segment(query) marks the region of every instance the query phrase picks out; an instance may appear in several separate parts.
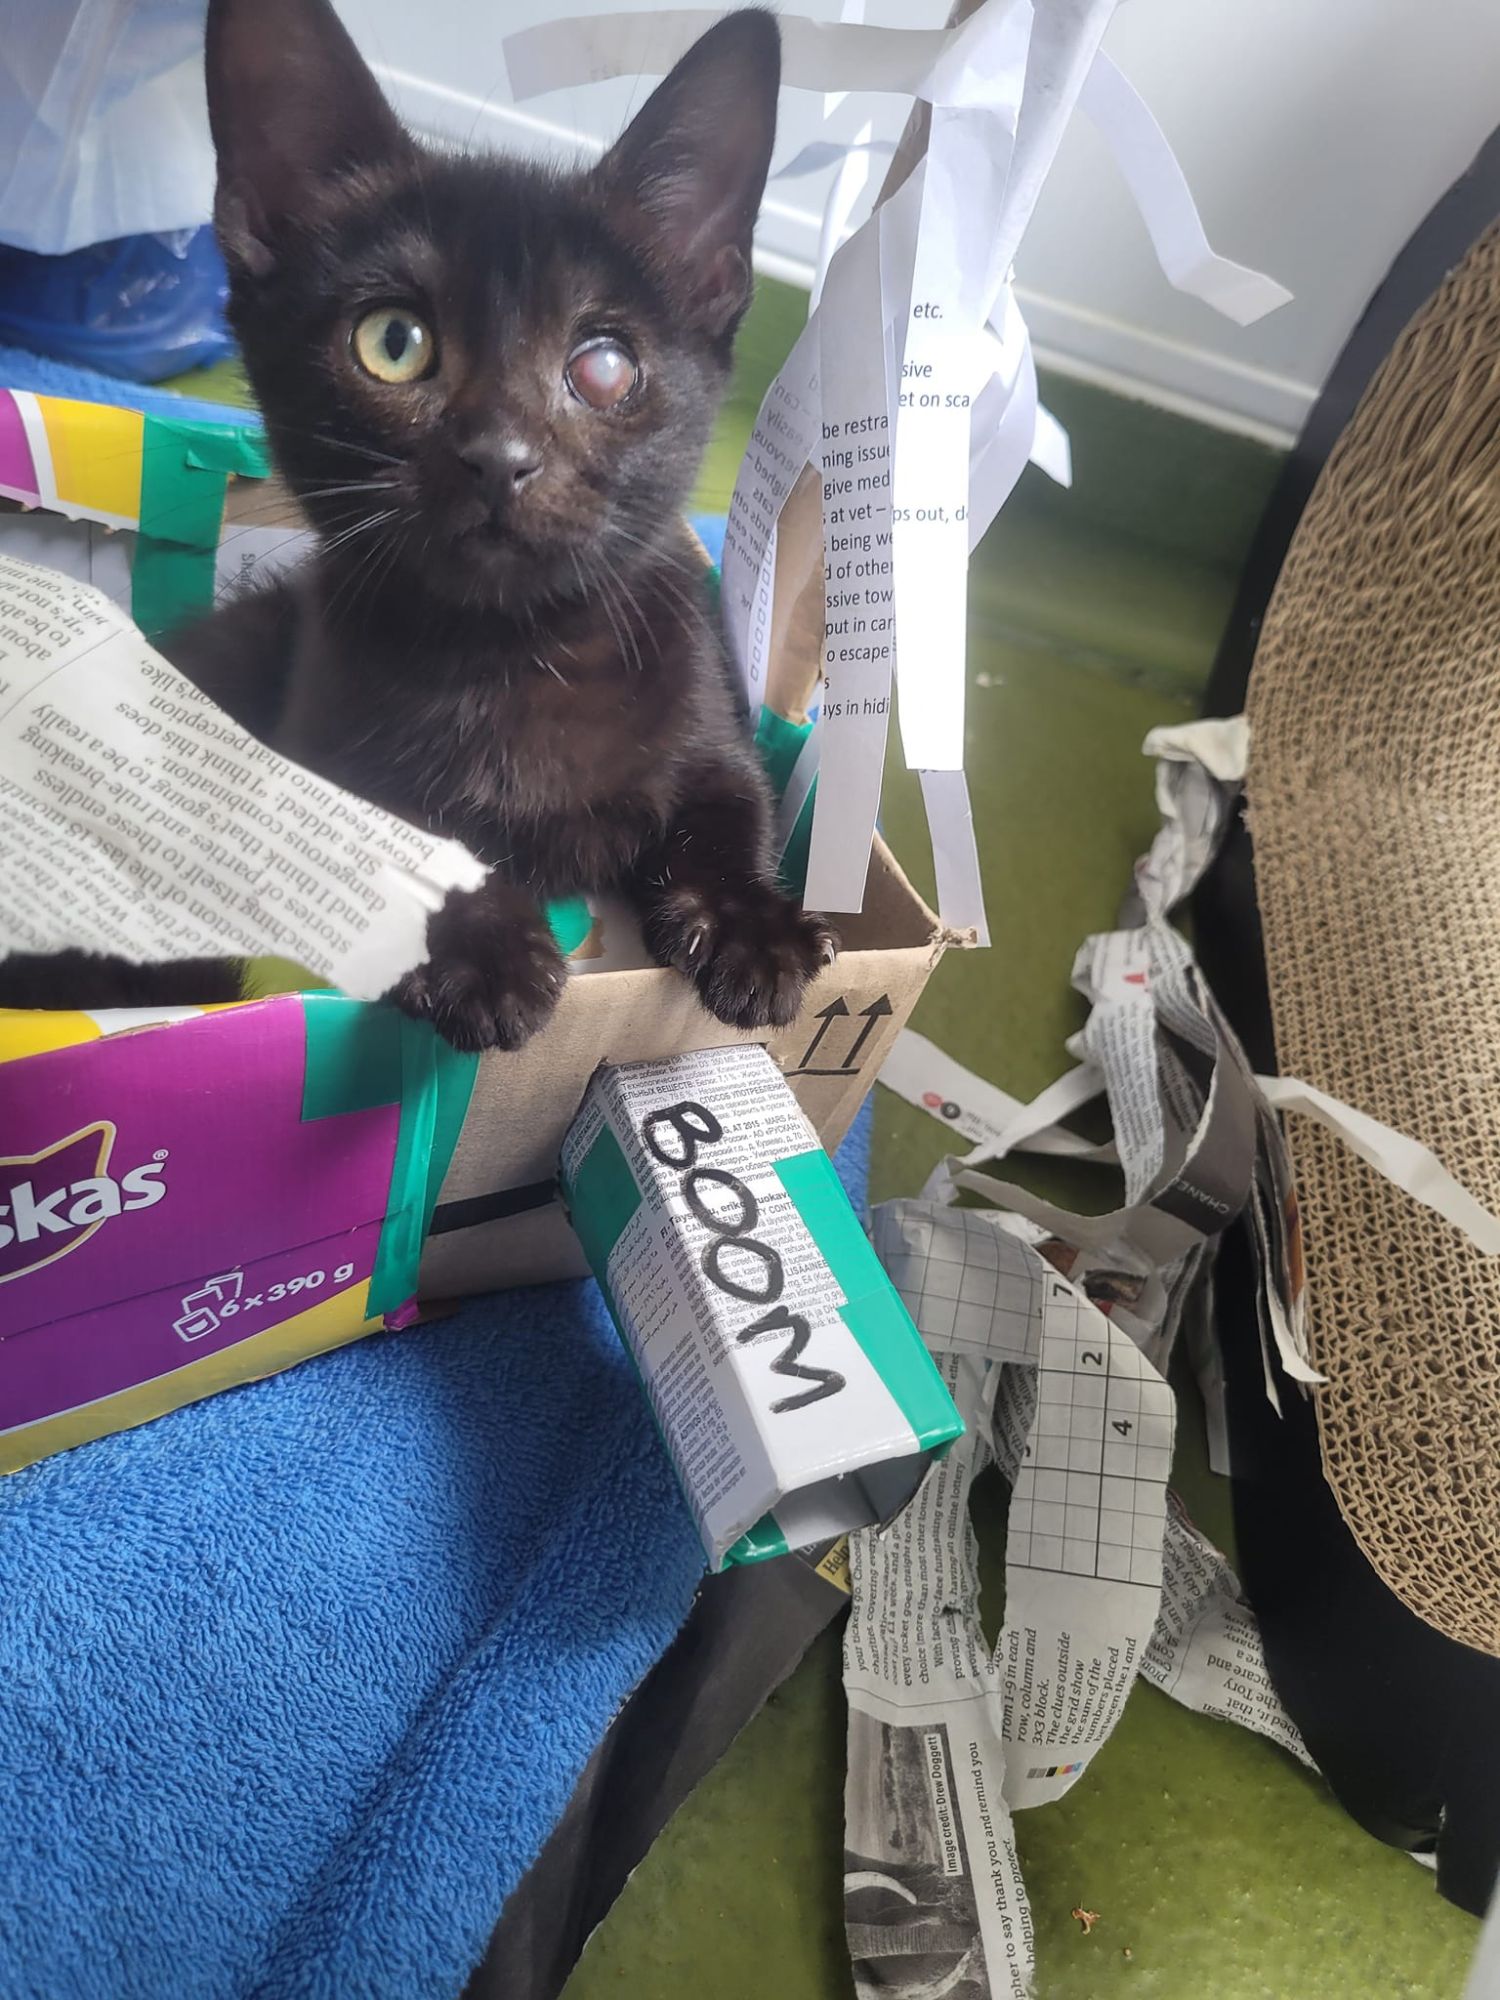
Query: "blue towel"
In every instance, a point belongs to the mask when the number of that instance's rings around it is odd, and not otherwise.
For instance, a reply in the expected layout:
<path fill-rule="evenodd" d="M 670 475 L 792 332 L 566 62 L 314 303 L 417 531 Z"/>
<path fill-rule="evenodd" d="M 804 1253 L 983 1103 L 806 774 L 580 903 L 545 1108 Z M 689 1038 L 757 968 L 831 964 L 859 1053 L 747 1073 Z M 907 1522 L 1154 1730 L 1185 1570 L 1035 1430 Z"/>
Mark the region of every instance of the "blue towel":
<path fill-rule="evenodd" d="M 493 1296 L 441 1323 L 366 1341 L 0 1480 L 0 1990 L 7 2000 L 305 2000 L 412 2000 L 458 1993 L 506 1898 L 543 1843 L 612 1715 L 677 1632 L 702 1571 L 701 1551 L 631 1368 L 591 1281 Z M 853 1200 L 864 1201 L 868 1107 L 839 1160 Z"/>
<path fill-rule="evenodd" d="M 205 421 L 259 427 L 257 412 L 178 395 L 173 392 L 114 377 L 83 366 L 0 342 L 0 389 L 22 389 L 34 393 L 136 409 L 148 415 L 170 418 L 195 418 Z"/>

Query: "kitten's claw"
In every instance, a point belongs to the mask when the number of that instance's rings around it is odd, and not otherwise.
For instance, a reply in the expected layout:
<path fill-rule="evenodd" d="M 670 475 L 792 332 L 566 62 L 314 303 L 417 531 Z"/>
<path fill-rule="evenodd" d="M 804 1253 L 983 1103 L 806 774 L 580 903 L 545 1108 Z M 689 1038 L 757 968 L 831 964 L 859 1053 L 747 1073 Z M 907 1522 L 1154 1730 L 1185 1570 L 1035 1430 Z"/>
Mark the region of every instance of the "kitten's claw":
<path fill-rule="evenodd" d="M 567 968 L 550 940 L 513 940 L 513 948 L 489 962 L 451 954 L 435 958 L 406 975 L 388 997 L 409 1016 L 428 1021 L 453 1048 L 472 1053 L 488 1049 L 517 1050 L 547 1024 L 567 983 Z"/>
<path fill-rule="evenodd" d="M 726 1023 L 745 1030 L 787 1026 L 797 1017 L 807 985 L 837 956 L 838 939 L 823 917 L 804 911 L 771 884 L 738 884 L 710 896 L 697 888 L 679 886 L 669 889 L 645 912 L 645 939 L 658 962 L 676 969 L 692 980 L 707 1010 Z"/>

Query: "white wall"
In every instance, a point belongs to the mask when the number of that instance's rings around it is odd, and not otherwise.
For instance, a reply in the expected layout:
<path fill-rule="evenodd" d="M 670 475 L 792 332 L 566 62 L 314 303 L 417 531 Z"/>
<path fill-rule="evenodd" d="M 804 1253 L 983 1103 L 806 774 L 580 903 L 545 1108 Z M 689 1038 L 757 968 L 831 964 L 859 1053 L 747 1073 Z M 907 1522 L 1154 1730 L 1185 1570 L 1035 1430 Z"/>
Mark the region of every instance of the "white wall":
<path fill-rule="evenodd" d="M 1500 122 L 1500 0 L 1124 0 L 1105 45 L 1152 106 L 1184 165 L 1216 249 L 1282 279 L 1295 301 L 1253 328 L 1239 329 L 1164 285 L 1133 208 L 1097 138 L 1081 121 L 1068 138 L 1016 263 L 1025 308 L 1042 357 L 1158 401 L 1187 404 L 1228 425 L 1287 435 L 1294 432 L 1370 292 L 1414 227 Z M 612 11 L 608 0 L 337 0 L 369 59 L 393 72 L 392 89 L 413 121 L 462 139 L 562 150 L 571 134 L 612 137 L 645 86 L 616 83 L 558 93 L 522 108 L 510 105 L 499 45 L 505 32 L 557 14 Z M 825 179 L 773 184 L 761 228 L 761 250 L 770 269 L 805 270 L 815 250 Z M 849 136 L 867 116 L 887 135 L 899 130 L 905 107 L 891 99 L 846 100 L 825 125 L 822 98 L 801 91 L 784 94 L 779 161 L 816 135 Z M 870 0 L 867 19 L 904 27 L 942 23 L 948 0 Z M 785 0 L 785 7 L 836 18 L 836 0 Z"/>

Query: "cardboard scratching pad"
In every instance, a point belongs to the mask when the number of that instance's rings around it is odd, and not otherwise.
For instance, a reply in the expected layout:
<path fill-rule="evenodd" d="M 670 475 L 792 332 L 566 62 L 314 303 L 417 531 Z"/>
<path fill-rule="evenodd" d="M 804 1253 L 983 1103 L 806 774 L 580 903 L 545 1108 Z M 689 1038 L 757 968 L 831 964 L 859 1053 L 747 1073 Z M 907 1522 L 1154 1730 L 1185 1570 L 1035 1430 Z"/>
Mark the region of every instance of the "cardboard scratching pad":
<path fill-rule="evenodd" d="M 1500 226 L 1489 229 L 1398 339 L 1331 456 L 1303 516 L 1266 619 L 1250 684 L 1250 812 L 1279 1066 L 1425 1143 L 1489 1210 L 1500 1210 L 1500 987 L 1500 401 Z M 1500 1264 L 1380 1177 L 1328 1133 L 1294 1117 L 1288 1122 L 1308 1245 L 1311 1358 L 1328 1383 L 1315 1393 L 1325 1475 L 1361 1548 L 1391 1592 L 1440 1632 L 1487 1653 L 1500 1653 Z"/>

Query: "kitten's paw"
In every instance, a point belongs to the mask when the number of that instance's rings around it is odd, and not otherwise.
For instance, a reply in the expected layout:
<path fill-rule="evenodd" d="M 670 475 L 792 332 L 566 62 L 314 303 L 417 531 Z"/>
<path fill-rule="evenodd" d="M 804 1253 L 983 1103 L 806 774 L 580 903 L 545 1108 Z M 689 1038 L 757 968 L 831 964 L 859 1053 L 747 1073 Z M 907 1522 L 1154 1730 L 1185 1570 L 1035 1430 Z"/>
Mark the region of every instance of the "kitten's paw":
<path fill-rule="evenodd" d="M 405 976 L 389 997 L 409 1016 L 428 1021 L 454 1048 L 464 1051 L 517 1050 L 547 1024 L 567 983 L 567 968 L 549 936 L 510 932 L 492 953 L 443 952 Z"/>
<path fill-rule="evenodd" d="M 648 946 L 659 962 L 677 969 L 693 981 L 706 1008 L 724 1023 L 746 1030 L 786 1026 L 797 1017 L 807 985 L 837 956 L 838 938 L 823 917 L 804 911 L 772 885 L 752 883 L 728 887 L 711 895 L 687 886 L 670 887 L 646 913 L 644 929 Z"/>

